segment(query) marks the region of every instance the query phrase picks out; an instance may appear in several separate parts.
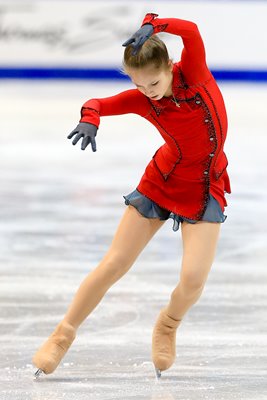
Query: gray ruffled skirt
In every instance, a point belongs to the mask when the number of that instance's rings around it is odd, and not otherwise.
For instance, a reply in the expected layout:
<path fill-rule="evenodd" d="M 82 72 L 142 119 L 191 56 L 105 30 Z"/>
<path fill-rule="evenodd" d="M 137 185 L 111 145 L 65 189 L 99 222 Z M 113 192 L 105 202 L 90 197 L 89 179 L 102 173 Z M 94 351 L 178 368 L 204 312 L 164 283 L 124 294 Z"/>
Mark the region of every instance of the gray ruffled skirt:
<path fill-rule="evenodd" d="M 131 205 L 137 209 L 141 215 L 147 218 L 158 218 L 161 220 L 173 219 L 173 231 L 177 231 L 179 228 L 179 224 L 185 221 L 189 223 L 194 224 L 199 221 L 186 218 L 160 207 L 154 202 L 142 194 L 136 189 L 132 192 L 124 197 L 126 205 Z M 223 213 L 219 204 L 217 200 L 210 194 L 209 197 L 209 201 L 205 212 L 201 220 L 211 222 L 223 223 L 227 217 Z"/>

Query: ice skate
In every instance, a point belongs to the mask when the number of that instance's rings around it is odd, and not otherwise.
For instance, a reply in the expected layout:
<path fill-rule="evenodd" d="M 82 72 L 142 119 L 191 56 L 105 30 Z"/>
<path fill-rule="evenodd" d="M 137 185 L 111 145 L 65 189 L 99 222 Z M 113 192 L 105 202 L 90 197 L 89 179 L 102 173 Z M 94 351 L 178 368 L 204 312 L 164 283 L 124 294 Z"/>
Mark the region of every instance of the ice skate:
<path fill-rule="evenodd" d="M 155 367 L 155 366 L 154 364 L 156 377 L 158 379 L 162 378 L 161 377 L 161 370 Z"/>
<path fill-rule="evenodd" d="M 38 369 L 35 374 L 35 377 L 38 378 L 43 371 L 46 374 L 50 374 L 55 370 L 62 359 L 75 338 L 75 330 L 69 323 L 63 322 L 58 325 L 53 333 L 35 354 L 33 358 L 33 363 Z"/>
<path fill-rule="evenodd" d="M 176 320 L 167 315 L 167 310 L 163 309 L 160 313 L 155 325 L 153 332 L 152 343 L 152 360 L 154 364 L 157 378 L 161 378 L 161 372 L 167 369 L 172 365 L 175 360 L 176 354 L 176 330 L 179 325 L 181 321 L 180 320 Z"/>
<path fill-rule="evenodd" d="M 38 379 L 41 374 L 43 373 L 42 369 L 38 369 L 35 373 L 34 375 L 35 379 Z"/>

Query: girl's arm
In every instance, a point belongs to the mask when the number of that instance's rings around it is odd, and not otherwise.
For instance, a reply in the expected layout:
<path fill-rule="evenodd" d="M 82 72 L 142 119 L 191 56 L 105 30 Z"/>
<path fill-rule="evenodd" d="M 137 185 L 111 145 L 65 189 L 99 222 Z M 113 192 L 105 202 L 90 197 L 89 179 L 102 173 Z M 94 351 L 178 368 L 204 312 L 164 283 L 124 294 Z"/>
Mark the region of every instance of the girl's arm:
<path fill-rule="evenodd" d="M 142 116 L 146 116 L 151 108 L 148 101 L 142 93 L 135 89 L 131 89 L 120 93 L 114 96 L 105 98 L 95 99 L 91 99 L 86 102 L 82 107 L 81 112 L 81 117 L 80 122 L 85 122 L 93 124 L 98 127 L 100 123 L 100 117 L 105 116 L 118 115 L 130 113 L 134 113 Z"/>
<path fill-rule="evenodd" d="M 204 82 L 212 76 L 207 66 L 206 61 L 204 44 L 196 24 L 192 22 L 180 19 L 172 18 L 156 18 L 157 14 L 150 13 L 146 15 L 142 25 L 150 23 L 154 28 L 154 34 L 161 32 L 165 32 L 176 35 L 181 36 L 184 46 L 181 58 L 181 69 L 187 83 L 191 85 Z"/>

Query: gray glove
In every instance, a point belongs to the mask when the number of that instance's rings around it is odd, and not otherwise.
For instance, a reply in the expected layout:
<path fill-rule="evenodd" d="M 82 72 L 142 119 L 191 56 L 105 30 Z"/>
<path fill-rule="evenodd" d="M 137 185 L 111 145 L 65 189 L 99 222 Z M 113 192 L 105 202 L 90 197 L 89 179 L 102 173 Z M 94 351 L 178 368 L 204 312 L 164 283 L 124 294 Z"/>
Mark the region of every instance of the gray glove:
<path fill-rule="evenodd" d="M 72 143 L 74 145 L 81 139 L 79 138 L 83 138 L 81 145 L 81 149 L 83 150 L 87 147 L 89 143 L 91 143 L 92 151 L 95 152 L 96 150 L 96 144 L 95 137 L 97 133 L 98 128 L 94 125 L 90 123 L 86 123 L 80 122 L 77 126 L 66 138 L 70 139 L 75 135 L 76 135 L 73 140 Z"/>
<path fill-rule="evenodd" d="M 148 39 L 153 35 L 153 31 L 154 31 L 153 25 L 149 24 L 145 24 L 126 41 L 121 45 L 126 47 L 131 44 L 131 46 L 133 49 L 132 55 L 136 55 L 141 48 L 144 43 Z"/>

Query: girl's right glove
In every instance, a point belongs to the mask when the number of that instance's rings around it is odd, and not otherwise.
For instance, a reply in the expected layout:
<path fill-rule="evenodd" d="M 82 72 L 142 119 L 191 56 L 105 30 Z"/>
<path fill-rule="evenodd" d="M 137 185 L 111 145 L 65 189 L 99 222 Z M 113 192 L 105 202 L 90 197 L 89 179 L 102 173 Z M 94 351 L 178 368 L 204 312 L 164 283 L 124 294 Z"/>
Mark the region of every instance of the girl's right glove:
<path fill-rule="evenodd" d="M 145 41 L 150 38 L 153 34 L 154 29 L 153 25 L 148 23 L 144 25 L 127 40 L 121 45 L 126 47 L 130 44 L 133 49 L 132 55 L 136 55 L 141 48 Z"/>
<path fill-rule="evenodd" d="M 81 149 L 83 150 L 87 147 L 89 143 L 91 143 L 92 151 L 95 152 L 96 150 L 96 143 L 95 139 L 97 132 L 98 128 L 94 125 L 90 123 L 80 122 L 77 126 L 68 136 L 67 138 L 70 139 L 75 135 L 74 140 L 73 138 L 72 144 L 75 145 L 81 139 L 79 138 L 83 138 L 81 145 Z"/>

